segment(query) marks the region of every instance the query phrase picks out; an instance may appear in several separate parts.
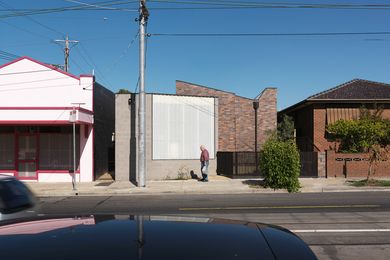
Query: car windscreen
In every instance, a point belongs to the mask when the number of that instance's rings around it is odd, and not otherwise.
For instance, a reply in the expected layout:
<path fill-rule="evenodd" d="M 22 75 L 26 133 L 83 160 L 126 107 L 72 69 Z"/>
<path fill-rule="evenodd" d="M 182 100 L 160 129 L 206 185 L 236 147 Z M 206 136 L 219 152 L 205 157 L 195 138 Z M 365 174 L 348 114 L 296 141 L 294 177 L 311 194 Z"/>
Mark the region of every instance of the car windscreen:
<path fill-rule="evenodd" d="M 6 180 L 0 181 L 0 198 L 2 202 L 0 205 L 0 212 L 4 214 L 16 212 L 33 206 L 33 202 L 31 193 L 26 186 L 22 183 L 13 179 L 9 179 L 11 180 Z"/>

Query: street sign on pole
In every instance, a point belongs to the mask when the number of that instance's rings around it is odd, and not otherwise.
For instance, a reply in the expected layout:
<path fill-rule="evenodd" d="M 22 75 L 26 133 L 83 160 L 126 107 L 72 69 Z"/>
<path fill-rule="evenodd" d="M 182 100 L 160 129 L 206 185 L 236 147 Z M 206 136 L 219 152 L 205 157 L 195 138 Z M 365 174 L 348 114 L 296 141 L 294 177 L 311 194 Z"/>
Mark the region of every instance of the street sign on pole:
<path fill-rule="evenodd" d="M 73 106 L 71 111 L 70 112 L 69 122 L 72 123 L 73 127 L 73 143 L 72 147 L 73 153 L 73 166 L 72 183 L 73 189 L 74 191 L 78 190 L 76 188 L 76 129 L 77 115 L 77 111 L 75 106 L 73 105 L 78 105 L 80 109 L 81 104 L 82 105 L 85 105 L 85 103 L 72 103 Z"/>
<path fill-rule="evenodd" d="M 73 190 L 76 190 L 76 177 L 75 179 L 76 171 L 76 152 L 75 131 L 75 124 L 77 119 L 76 114 L 76 110 L 74 106 L 73 107 L 71 112 L 70 113 L 69 123 L 70 121 L 73 125 L 73 143 L 72 147 L 73 153 L 73 169 L 72 180 L 72 184 Z"/>

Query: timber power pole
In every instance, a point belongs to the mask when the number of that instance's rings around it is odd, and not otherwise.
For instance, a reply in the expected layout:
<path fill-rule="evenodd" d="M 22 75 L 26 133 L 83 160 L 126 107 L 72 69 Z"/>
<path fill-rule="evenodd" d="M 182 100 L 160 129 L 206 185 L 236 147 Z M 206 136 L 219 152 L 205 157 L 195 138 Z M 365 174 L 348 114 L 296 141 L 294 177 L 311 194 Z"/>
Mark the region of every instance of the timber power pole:
<path fill-rule="evenodd" d="M 54 40 L 54 42 L 62 45 L 63 43 L 64 45 L 64 69 L 67 73 L 69 69 L 69 57 L 70 49 L 76 45 L 80 41 L 73 40 L 69 40 L 69 38 L 67 34 L 65 40 Z"/>
<path fill-rule="evenodd" d="M 146 27 L 149 17 L 149 13 L 146 7 L 146 0 L 140 0 L 140 15 L 139 19 L 140 31 L 139 35 L 140 39 L 140 65 L 140 72 L 139 79 L 140 77 L 139 96 L 139 128 L 138 145 L 139 143 L 138 152 L 138 181 L 137 183 L 139 187 L 146 187 L 145 180 L 146 161 L 145 154 L 146 156 L 145 147 L 145 128 L 146 130 L 145 111 L 146 104 L 145 95 L 145 47 Z"/>

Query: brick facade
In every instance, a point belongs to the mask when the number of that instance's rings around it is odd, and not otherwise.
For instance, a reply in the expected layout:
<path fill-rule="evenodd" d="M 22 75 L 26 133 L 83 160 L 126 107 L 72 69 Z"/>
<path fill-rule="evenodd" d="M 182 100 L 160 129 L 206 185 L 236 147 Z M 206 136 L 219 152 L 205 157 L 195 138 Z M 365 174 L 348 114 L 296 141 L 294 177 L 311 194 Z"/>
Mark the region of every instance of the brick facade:
<path fill-rule="evenodd" d="M 325 106 L 321 105 L 316 105 L 314 106 L 313 107 L 313 142 L 316 148 L 320 151 L 324 151 L 332 149 L 334 149 L 336 145 L 335 142 L 330 142 L 326 137 L 326 110 Z"/>
<path fill-rule="evenodd" d="M 250 99 L 238 96 L 233 93 L 219 90 L 198 85 L 181 81 L 176 81 L 176 94 L 181 95 L 206 96 L 218 97 L 218 151 L 254 151 L 255 135 L 255 112 L 253 108 L 253 99 Z M 276 128 L 277 118 L 276 96 L 278 91 L 274 88 L 266 88 L 258 98 L 259 102 L 258 117 L 258 150 L 264 142 L 267 132 Z"/>
<path fill-rule="evenodd" d="M 357 159 L 351 162 L 349 161 L 345 162 L 343 158 L 347 158 L 366 155 L 334 154 L 338 149 L 340 143 L 330 140 L 326 131 L 326 126 L 340 119 L 351 120 L 359 117 L 360 110 L 363 106 L 374 112 L 377 108 L 383 108 L 381 116 L 386 119 L 390 119 L 390 84 L 357 79 L 350 81 L 330 89 L 314 95 L 290 107 L 285 109 L 278 114 L 280 120 L 285 114 L 293 118 L 296 130 L 296 139 L 298 147 L 301 152 L 308 152 L 327 153 L 326 160 L 326 176 L 337 177 L 350 174 L 355 177 L 360 176 L 366 176 L 368 170 L 367 161 Z M 380 163 L 377 176 L 389 176 L 389 163 Z M 324 169 L 319 167 L 315 174 L 320 177 L 324 176 Z M 319 157 L 319 162 L 324 159 Z M 336 162 L 335 157 L 340 158 Z"/>
<path fill-rule="evenodd" d="M 298 147 L 303 151 L 315 151 L 338 150 L 338 143 L 327 139 L 326 133 L 327 119 L 327 109 L 334 108 L 347 107 L 357 109 L 361 108 L 363 105 L 363 103 L 358 104 L 354 104 L 313 104 L 307 107 L 297 110 L 292 113 L 288 113 L 288 115 L 293 117 L 295 123 L 295 127 L 297 132 L 296 135 L 298 140 L 302 140 L 302 137 L 305 142 L 313 143 L 313 147 L 307 149 L 308 145 L 304 147 L 298 143 Z M 386 119 L 390 119 L 390 106 L 387 104 L 383 104 L 384 109 L 383 110 L 382 117 Z"/>

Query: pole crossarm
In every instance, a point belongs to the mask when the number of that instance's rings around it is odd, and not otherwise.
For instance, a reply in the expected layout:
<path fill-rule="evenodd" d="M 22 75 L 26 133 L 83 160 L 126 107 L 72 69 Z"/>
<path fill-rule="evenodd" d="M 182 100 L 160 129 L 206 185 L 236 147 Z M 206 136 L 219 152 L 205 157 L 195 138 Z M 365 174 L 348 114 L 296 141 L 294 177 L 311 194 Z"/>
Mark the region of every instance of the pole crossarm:
<path fill-rule="evenodd" d="M 64 40 L 55 40 L 52 42 L 59 44 L 64 44 L 64 69 L 67 73 L 69 69 L 69 56 L 71 48 L 72 48 L 80 42 L 76 40 L 69 40 L 69 38 L 67 34 L 66 37 Z"/>

